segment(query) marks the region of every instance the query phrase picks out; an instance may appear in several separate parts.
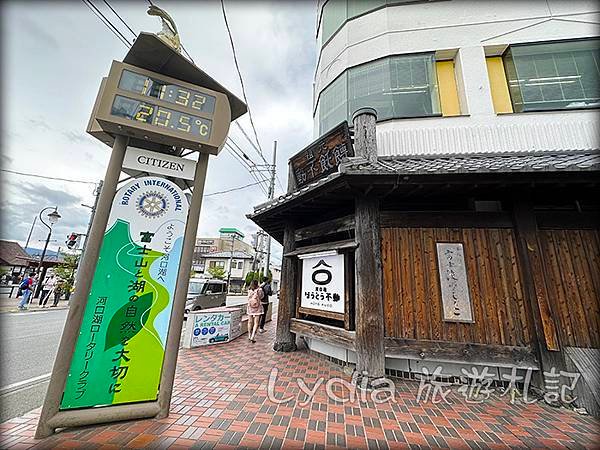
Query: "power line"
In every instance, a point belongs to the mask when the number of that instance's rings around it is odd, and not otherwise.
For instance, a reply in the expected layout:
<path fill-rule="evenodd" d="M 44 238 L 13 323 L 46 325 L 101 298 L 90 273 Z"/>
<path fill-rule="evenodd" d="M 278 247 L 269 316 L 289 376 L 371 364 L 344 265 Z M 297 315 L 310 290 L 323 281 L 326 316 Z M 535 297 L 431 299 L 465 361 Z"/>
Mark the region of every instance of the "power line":
<path fill-rule="evenodd" d="M 89 0 L 82 0 L 85 5 L 98 17 L 100 21 L 106 25 L 111 32 L 121 40 L 126 46 L 130 48 L 131 44 L 129 41 L 118 29 L 110 20 L 106 18 L 102 12 Z"/>
<path fill-rule="evenodd" d="M 223 194 L 248 188 L 259 184 L 261 182 L 256 182 L 254 183 L 253 183 L 238 187 L 229 189 L 227 190 L 207 194 L 203 197 L 208 197 L 210 196 Z"/>
<path fill-rule="evenodd" d="M 221 0 L 222 11 L 224 20 L 228 34 L 231 45 L 234 61 L 236 68 L 240 81 L 242 92 L 248 111 L 249 118 L 256 140 L 256 142 L 260 150 L 259 152 L 262 154 L 262 148 L 259 141 L 256 129 L 254 123 L 249 104 L 246 94 L 245 88 L 242 77 L 238 62 L 234 43 L 229 25 L 227 18 L 224 4 L 224 0 Z"/>
<path fill-rule="evenodd" d="M 57 177 L 44 176 L 44 175 L 29 173 L 20 172 L 7 169 L 0 169 L 0 171 L 14 174 L 24 176 L 39 178 L 57 181 L 71 182 L 74 183 L 93 184 L 97 184 L 97 181 L 78 180 L 74 179 L 69 179 Z"/>
<path fill-rule="evenodd" d="M 264 173 L 265 170 L 269 170 L 268 165 L 267 169 L 262 169 L 257 166 L 252 159 L 249 158 L 233 140 L 229 137 L 229 141 L 227 144 L 236 155 L 248 166 L 247 169 L 252 176 L 257 180 L 259 176 L 268 186 L 269 182 L 268 177 Z M 230 145 L 233 143 L 238 150 L 237 150 Z"/>
<path fill-rule="evenodd" d="M 134 31 L 125 21 L 115 10 L 108 2 L 107 0 L 103 0 L 103 1 L 108 7 L 119 19 L 128 29 L 134 36 L 134 38 L 138 36 L 137 35 Z"/>

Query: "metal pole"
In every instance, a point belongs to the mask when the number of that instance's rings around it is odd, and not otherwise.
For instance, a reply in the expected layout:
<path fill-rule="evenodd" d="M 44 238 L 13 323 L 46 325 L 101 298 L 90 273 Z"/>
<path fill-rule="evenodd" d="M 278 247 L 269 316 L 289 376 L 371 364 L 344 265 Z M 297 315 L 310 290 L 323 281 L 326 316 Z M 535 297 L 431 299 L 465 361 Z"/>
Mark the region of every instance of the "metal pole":
<path fill-rule="evenodd" d="M 28 247 L 32 233 L 36 223 L 37 219 L 37 215 L 36 215 L 33 222 L 29 232 L 28 237 L 25 244 L 25 249 Z"/>
<path fill-rule="evenodd" d="M 230 280 L 233 256 L 234 248 L 234 243 L 235 235 L 232 235 L 231 244 L 231 248 L 229 264 L 228 270 L 227 285 L 227 290 L 228 294 L 231 290 L 230 289 Z"/>
<path fill-rule="evenodd" d="M 95 198 L 94 204 L 91 210 L 90 217 L 88 223 L 88 227 L 87 227 L 85 240 L 82 251 L 81 260 L 83 260 L 84 255 L 85 251 L 89 238 L 91 228 L 94 218 L 99 199 L 103 184 L 103 180 L 100 180 L 94 192 Z"/>
<path fill-rule="evenodd" d="M 271 177 L 269 189 L 269 200 L 272 200 L 274 196 L 274 191 L 276 172 L 276 159 L 277 145 L 277 141 L 274 141 L 273 154 L 273 161 L 271 169 Z M 266 256 L 265 261 L 264 272 L 264 276 L 268 277 L 270 258 L 271 238 L 268 234 L 266 235 L 267 243 Z"/>
<path fill-rule="evenodd" d="M 116 191 L 125 153 L 129 138 L 125 136 L 117 135 L 114 144 L 101 193 L 97 205 L 96 214 L 87 239 L 85 256 L 80 265 L 80 273 L 75 291 L 70 300 L 70 306 L 58 350 L 35 436 L 36 440 L 50 436 L 56 427 L 47 423 L 59 412 L 59 408 L 81 324 L 98 259 L 112 204 Z M 105 408 L 105 411 L 94 411 L 95 416 L 102 415 L 106 416 L 111 414 L 110 408 Z"/>
<path fill-rule="evenodd" d="M 190 269 L 192 262 L 196 236 L 201 209 L 209 155 L 201 152 L 196 168 L 194 180 L 194 187 L 189 209 L 188 219 L 184 236 L 183 248 L 176 285 L 170 324 L 168 332 L 158 398 L 159 412 L 156 417 L 163 418 L 168 417 L 172 393 L 173 385 L 183 322 L 183 318 L 190 275 Z"/>
<path fill-rule="evenodd" d="M 50 227 L 40 259 L 37 268 L 38 278 L 34 294 L 31 299 L 38 297 L 41 290 L 43 279 L 41 276 L 42 266 L 47 249 L 51 236 L 52 228 Z"/>

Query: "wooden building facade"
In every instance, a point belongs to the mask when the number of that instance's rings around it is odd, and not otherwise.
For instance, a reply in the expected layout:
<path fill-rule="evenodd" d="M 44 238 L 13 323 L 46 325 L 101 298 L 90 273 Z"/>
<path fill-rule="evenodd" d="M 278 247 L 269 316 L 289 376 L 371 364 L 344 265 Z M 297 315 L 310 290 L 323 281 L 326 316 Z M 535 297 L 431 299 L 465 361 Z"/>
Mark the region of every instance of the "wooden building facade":
<path fill-rule="evenodd" d="M 297 334 L 305 338 L 310 348 L 350 364 L 369 377 L 414 373 L 441 365 L 447 375 L 459 375 L 461 368 L 474 365 L 493 368 L 499 380 L 506 371 L 532 369 L 537 388 L 546 389 L 545 373 L 553 369 L 583 374 L 576 393 L 591 413 L 598 414 L 598 401 L 594 387 L 598 380 L 597 357 L 600 351 L 600 153 L 593 151 L 551 153 L 377 157 L 373 117 L 368 113 L 356 116 L 354 148 L 335 169 L 298 186 L 291 175 L 287 195 L 257 207 L 249 217 L 284 246 L 281 287 L 275 350 L 294 351 Z M 330 255 L 344 255 L 344 313 L 312 310 L 304 307 L 305 285 L 306 260 L 323 261 Z"/>

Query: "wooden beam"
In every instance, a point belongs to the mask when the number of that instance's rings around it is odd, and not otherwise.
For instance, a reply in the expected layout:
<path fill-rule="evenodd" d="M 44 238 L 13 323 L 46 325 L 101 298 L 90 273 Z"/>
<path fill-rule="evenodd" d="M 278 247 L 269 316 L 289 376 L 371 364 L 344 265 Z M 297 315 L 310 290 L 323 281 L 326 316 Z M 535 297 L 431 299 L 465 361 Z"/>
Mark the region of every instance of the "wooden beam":
<path fill-rule="evenodd" d="M 499 367 L 518 368 L 539 370 L 539 364 L 532 349 L 528 347 L 523 347 L 453 342 L 404 339 L 385 337 L 385 357 L 403 358 L 417 360 L 437 361 L 455 363 L 467 363 Z"/>
<path fill-rule="evenodd" d="M 576 211 L 550 211 L 548 212 L 536 212 L 535 216 L 539 229 L 596 229 L 600 228 L 600 214 L 596 212 L 582 212 L 580 213 Z"/>
<path fill-rule="evenodd" d="M 319 252 L 330 250 L 339 250 L 337 251 L 350 250 L 355 248 L 358 246 L 354 239 L 349 240 L 345 240 L 341 241 L 329 242 L 308 246 L 300 247 L 293 251 L 288 253 L 284 253 L 284 256 L 296 256 L 304 254 L 314 253 Z"/>
<path fill-rule="evenodd" d="M 532 327 L 532 342 L 534 350 L 538 353 L 538 358 L 541 364 L 541 371 L 549 371 L 554 368 L 558 370 L 565 370 L 566 366 L 563 356 L 560 351 L 560 344 L 554 318 L 548 302 L 541 256 L 541 251 L 537 238 L 537 225 L 531 202 L 523 199 L 516 199 L 513 204 L 513 218 L 515 225 L 515 232 L 520 271 L 524 289 L 526 311 L 528 316 L 528 320 Z M 545 389 L 544 375 L 532 381 L 541 389 Z"/>
<path fill-rule="evenodd" d="M 329 344 L 343 347 L 351 350 L 355 350 L 355 332 L 346 330 L 342 328 L 294 318 L 291 321 L 291 331 L 297 334 L 317 339 Z"/>
<path fill-rule="evenodd" d="M 275 351 L 288 352 L 296 350 L 295 336 L 290 330 L 290 322 L 295 310 L 298 272 L 296 258 L 292 257 L 284 257 L 282 262 L 281 283 L 277 321 L 276 338 L 273 348 Z M 284 253 L 293 251 L 295 247 L 295 239 L 294 241 L 295 229 L 291 223 L 287 222 L 285 225 L 283 249 Z"/>
<path fill-rule="evenodd" d="M 385 372 L 383 291 L 380 218 L 379 205 L 377 198 L 360 196 L 355 199 L 355 221 L 356 225 L 355 238 L 359 245 L 355 253 L 356 277 L 356 293 L 355 297 L 356 311 L 355 317 L 357 364 L 357 370 L 361 375 L 366 371 L 368 378 L 376 378 L 384 376 Z"/>
<path fill-rule="evenodd" d="M 404 212 L 400 211 L 381 211 L 381 227 L 427 227 L 434 228 L 457 227 L 482 228 L 513 228 L 513 223 L 509 213 L 499 212 L 450 211 Z"/>
<path fill-rule="evenodd" d="M 328 235 L 351 230 L 354 229 L 354 215 L 348 215 L 342 217 L 330 220 L 314 225 L 299 228 L 295 233 L 295 241 L 301 241 L 316 237 L 322 237 Z"/>

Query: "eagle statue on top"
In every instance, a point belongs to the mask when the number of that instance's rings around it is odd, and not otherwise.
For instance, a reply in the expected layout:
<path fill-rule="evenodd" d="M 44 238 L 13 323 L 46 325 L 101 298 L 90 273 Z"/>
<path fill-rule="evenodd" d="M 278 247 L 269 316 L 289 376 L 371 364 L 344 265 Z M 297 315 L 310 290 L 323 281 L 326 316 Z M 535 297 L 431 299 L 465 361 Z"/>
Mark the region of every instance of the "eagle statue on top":
<path fill-rule="evenodd" d="M 174 21 L 168 13 L 159 7 L 152 4 L 148 9 L 147 14 L 152 16 L 156 16 L 160 18 L 162 23 L 162 30 L 157 33 L 157 36 L 167 44 L 173 48 L 179 53 L 181 53 L 181 44 L 177 28 Z"/>

